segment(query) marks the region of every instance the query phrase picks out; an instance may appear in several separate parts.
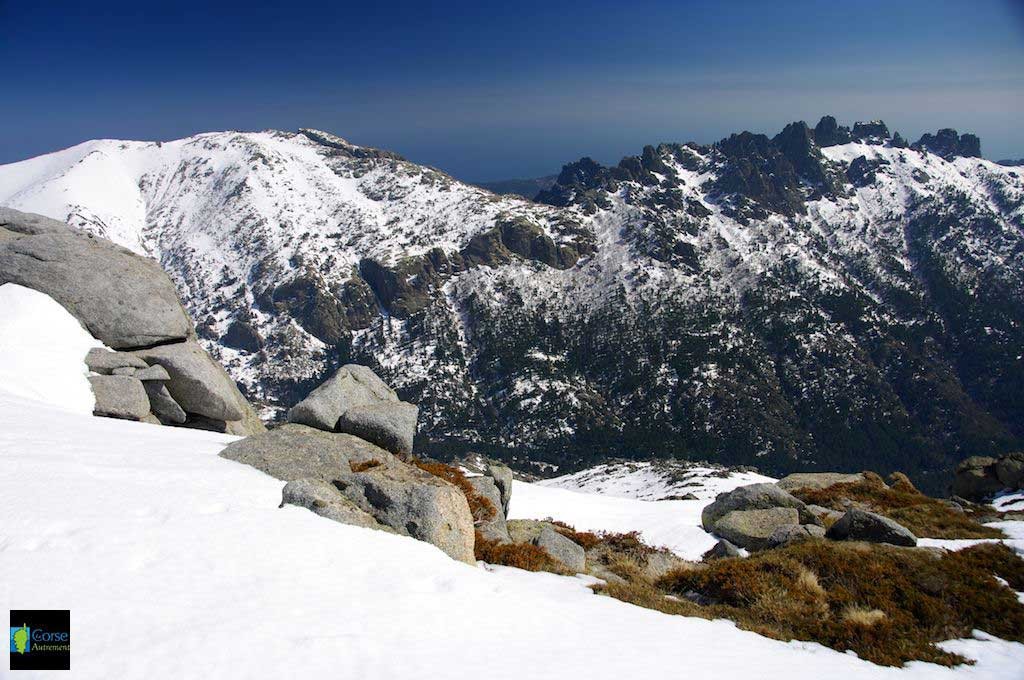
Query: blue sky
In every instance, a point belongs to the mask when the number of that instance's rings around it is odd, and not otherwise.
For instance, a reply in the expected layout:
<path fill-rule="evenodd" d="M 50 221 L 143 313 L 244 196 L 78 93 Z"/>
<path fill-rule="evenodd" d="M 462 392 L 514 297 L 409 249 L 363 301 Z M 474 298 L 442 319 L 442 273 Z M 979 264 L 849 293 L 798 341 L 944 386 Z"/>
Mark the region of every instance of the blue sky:
<path fill-rule="evenodd" d="M 944 126 L 979 133 L 987 158 L 1024 157 L 1024 4 L 1019 0 L 847 2 L 520 2 L 491 5 L 481 2 L 354 4 L 293 2 L 272 7 L 258 3 L 71 3 L 0 0 L 0 163 L 22 159 L 99 137 L 167 140 L 209 130 L 319 127 L 361 144 L 388 148 L 471 181 L 552 174 L 564 163 L 586 154 L 608 163 L 658 141 L 712 142 L 742 128 L 774 135 L 785 123 L 831 113 L 845 123 L 879 117 L 911 139 Z"/>

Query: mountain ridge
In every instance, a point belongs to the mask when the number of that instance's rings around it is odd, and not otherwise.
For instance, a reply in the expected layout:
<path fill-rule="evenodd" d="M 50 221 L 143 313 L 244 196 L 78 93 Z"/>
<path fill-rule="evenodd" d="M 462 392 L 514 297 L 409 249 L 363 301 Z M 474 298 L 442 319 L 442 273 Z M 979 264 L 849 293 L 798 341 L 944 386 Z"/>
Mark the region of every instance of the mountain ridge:
<path fill-rule="evenodd" d="M 587 159 L 568 164 L 539 203 L 497 196 L 386 153 L 319 132 L 210 133 L 169 143 L 96 142 L 0 168 L 0 203 L 57 217 L 158 258 L 174 279 L 207 345 L 269 416 L 291 406 L 331 368 L 348 359 L 367 362 L 424 410 L 420 436 L 428 450 L 454 455 L 476 449 L 504 457 L 549 459 L 572 469 L 610 456 L 681 457 L 756 464 L 773 474 L 796 468 L 901 468 L 927 483 L 967 454 L 1003 451 L 1020 443 L 1020 363 L 1013 351 L 1021 340 L 1022 184 L 1016 170 L 974 157 L 971 136 L 941 132 L 910 145 L 877 122 L 845 127 L 826 117 L 814 128 L 796 122 L 774 138 L 745 132 L 712 145 L 658 145 L 609 169 Z"/>

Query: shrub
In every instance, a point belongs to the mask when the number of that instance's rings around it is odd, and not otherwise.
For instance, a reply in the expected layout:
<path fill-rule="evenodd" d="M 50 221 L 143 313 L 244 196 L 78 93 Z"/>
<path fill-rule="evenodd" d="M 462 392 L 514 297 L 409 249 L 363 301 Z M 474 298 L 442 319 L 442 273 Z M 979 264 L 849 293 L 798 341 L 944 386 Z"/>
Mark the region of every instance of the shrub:
<path fill-rule="evenodd" d="M 466 498 L 474 520 L 474 524 L 478 525 L 489 520 L 494 517 L 497 511 L 493 503 L 487 498 L 478 494 L 468 480 L 463 472 L 457 468 L 438 462 L 413 460 L 411 464 L 454 485 L 460 489 Z"/>
<path fill-rule="evenodd" d="M 1003 544 L 984 544 L 945 554 L 881 545 L 811 541 L 755 554 L 749 558 L 717 560 L 700 569 L 672 571 L 655 585 L 673 595 L 698 599 L 706 606 L 661 605 L 657 608 L 681 608 L 708 618 L 732 618 L 739 626 L 774 638 L 816 641 L 840 651 L 852 650 L 865 659 L 884 665 L 900 665 L 913 659 L 951 665 L 965 661 L 960 656 L 940 650 L 934 643 L 957 637 L 969 637 L 976 628 L 1008 640 L 1024 641 L 1024 608 L 1011 588 L 1024 588 L 1024 562 Z M 1009 589 L 995 580 L 997 575 L 1011 584 Z M 619 595 L 638 596 L 635 592 L 620 590 Z M 650 592 L 641 597 L 651 602 Z"/>
<path fill-rule="evenodd" d="M 353 473 L 359 473 L 382 465 L 382 463 L 374 458 L 359 462 L 350 462 L 350 468 Z"/>
<path fill-rule="evenodd" d="M 888 487 L 876 473 L 864 472 L 865 479 L 855 482 L 835 484 L 823 489 L 797 489 L 792 494 L 806 503 L 819 505 L 841 511 L 845 510 L 844 501 L 854 501 L 877 513 L 890 518 L 912 531 L 916 536 L 947 539 L 962 538 L 1001 538 L 1005 536 L 1000 530 L 982 525 L 964 514 L 955 511 L 941 501 L 921 494 L 905 476 L 899 473 L 892 474 L 893 485 Z"/>
<path fill-rule="evenodd" d="M 535 572 L 542 571 L 560 574 L 567 574 L 567 570 L 544 549 L 529 543 L 504 543 L 486 539 L 478 530 L 475 534 L 475 542 L 474 551 L 476 559 L 489 563 L 513 567 Z"/>

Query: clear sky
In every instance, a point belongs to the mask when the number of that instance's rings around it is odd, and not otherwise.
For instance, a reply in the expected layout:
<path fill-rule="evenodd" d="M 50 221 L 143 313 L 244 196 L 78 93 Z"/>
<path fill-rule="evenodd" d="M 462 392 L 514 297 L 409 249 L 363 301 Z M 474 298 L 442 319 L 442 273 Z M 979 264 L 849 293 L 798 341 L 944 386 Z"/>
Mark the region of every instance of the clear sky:
<path fill-rule="evenodd" d="M 556 173 L 562 164 L 586 154 L 607 163 L 659 141 L 711 142 L 742 129 L 773 134 L 791 120 L 815 121 L 831 112 L 845 123 L 879 117 L 913 141 L 923 132 L 947 126 L 980 134 L 987 158 L 1024 157 L 1024 2 L 1020 0 L 964 0 L 693 2 L 442 2 L 279 3 L 272 8 L 257 1 L 241 3 L 79 2 L 0 0 L 0 163 L 23 159 L 97 137 L 168 140 L 208 130 L 318 127 L 358 143 L 390 149 L 472 181 Z"/>

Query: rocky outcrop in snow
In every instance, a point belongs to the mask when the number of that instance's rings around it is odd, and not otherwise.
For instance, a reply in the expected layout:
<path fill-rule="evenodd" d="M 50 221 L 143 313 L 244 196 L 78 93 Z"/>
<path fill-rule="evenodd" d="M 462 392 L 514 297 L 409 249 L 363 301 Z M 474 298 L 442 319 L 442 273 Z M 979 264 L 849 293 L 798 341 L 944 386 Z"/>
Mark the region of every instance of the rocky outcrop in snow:
<path fill-rule="evenodd" d="M 119 352 L 91 349 L 83 361 L 95 375 L 89 377 L 95 398 L 95 415 L 151 422 L 186 424 L 243 435 L 264 430 L 255 412 L 226 372 L 194 340 L 195 332 L 169 278 L 156 263 L 91 233 L 39 216 L 0 207 L 0 283 L 14 283 L 43 292 L 61 304 L 96 338 Z"/>
<path fill-rule="evenodd" d="M 387 427 L 394 424 L 387 416 L 391 409 L 413 406 L 397 400 L 392 390 L 365 366 L 347 365 L 293 410 L 293 418 L 313 425 L 293 422 L 231 444 L 220 453 L 222 457 L 252 466 L 286 482 L 282 503 L 299 505 L 338 522 L 373 528 L 387 527 L 391 531 L 434 544 L 454 559 L 472 563 L 474 559 L 474 522 L 465 496 L 456 486 L 403 461 L 377 443 L 394 444 L 396 440 Z M 336 421 L 352 411 L 373 408 L 384 410 L 374 413 L 374 427 L 357 428 L 364 437 L 337 429 Z M 414 416 L 407 437 L 408 448 L 395 447 L 400 455 L 411 454 Z M 500 507 L 500 495 L 493 483 L 489 483 L 495 503 Z"/>

